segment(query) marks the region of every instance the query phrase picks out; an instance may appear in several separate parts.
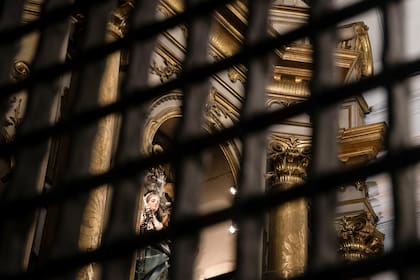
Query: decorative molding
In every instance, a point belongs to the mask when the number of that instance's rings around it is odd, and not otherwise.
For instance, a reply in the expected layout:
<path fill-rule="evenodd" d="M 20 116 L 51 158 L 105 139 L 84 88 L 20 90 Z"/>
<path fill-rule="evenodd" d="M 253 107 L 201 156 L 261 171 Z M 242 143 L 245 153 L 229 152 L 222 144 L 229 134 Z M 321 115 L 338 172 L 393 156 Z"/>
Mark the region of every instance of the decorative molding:
<path fill-rule="evenodd" d="M 161 84 L 169 80 L 173 77 L 179 76 L 177 75 L 181 72 L 180 65 L 178 64 L 169 62 L 167 59 L 163 58 L 163 65 L 160 64 L 155 61 L 157 60 L 153 60 L 151 63 L 150 69 L 150 73 L 158 76 L 160 80 Z"/>
<path fill-rule="evenodd" d="M 344 217 L 337 222 L 336 226 L 339 238 L 339 254 L 344 257 L 345 260 L 350 261 L 356 261 L 364 259 L 370 256 L 378 255 L 383 252 L 385 235 L 377 230 L 375 218 L 369 213 L 364 213 L 359 215 L 350 217 Z"/>
<path fill-rule="evenodd" d="M 381 123 L 372 124 L 348 129 L 341 129 L 339 132 L 338 138 L 340 150 L 339 151 L 339 159 L 346 164 L 353 164 L 365 162 L 374 159 L 379 152 L 384 149 L 384 140 L 387 127 L 385 123 L 381 121 Z"/>
<path fill-rule="evenodd" d="M 44 0 L 26 0 L 24 4 L 24 8 L 22 18 L 22 22 L 24 23 L 28 23 L 33 21 L 39 18 Z"/>
<path fill-rule="evenodd" d="M 356 22 L 339 27 L 338 31 L 338 35 L 340 42 L 338 45 L 339 48 L 346 49 L 350 49 L 355 50 L 360 52 L 362 56 L 361 71 L 361 76 L 367 77 L 373 75 L 373 64 L 372 51 L 368 31 L 369 28 L 362 22 Z"/>
<path fill-rule="evenodd" d="M 23 80 L 29 76 L 30 72 L 30 67 L 28 63 L 28 62 L 20 60 L 16 61 L 15 61 L 13 66 L 11 74 L 12 78 L 16 81 L 20 81 Z"/>
<path fill-rule="evenodd" d="M 245 67 L 241 66 L 237 67 L 233 67 L 228 69 L 228 76 L 230 80 L 233 83 L 237 83 L 235 82 L 239 81 L 242 83 L 244 83 L 246 79 L 246 76 L 245 71 L 246 73 Z"/>
<path fill-rule="evenodd" d="M 298 76 L 291 70 L 284 67 L 279 66 L 275 66 L 273 76 L 271 80 L 268 84 L 266 89 L 267 93 L 288 96 L 298 97 L 302 100 L 306 99 L 309 95 L 309 80 L 300 76 Z"/>
<path fill-rule="evenodd" d="M 211 87 L 210 90 L 208 99 L 205 108 L 205 118 L 210 127 L 215 128 L 213 129 L 219 130 L 224 127 L 222 119 L 228 120 L 232 123 L 235 118 L 230 109 L 223 105 L 220 101 L 220 92 L 219 94 L 215 87 Z"/>

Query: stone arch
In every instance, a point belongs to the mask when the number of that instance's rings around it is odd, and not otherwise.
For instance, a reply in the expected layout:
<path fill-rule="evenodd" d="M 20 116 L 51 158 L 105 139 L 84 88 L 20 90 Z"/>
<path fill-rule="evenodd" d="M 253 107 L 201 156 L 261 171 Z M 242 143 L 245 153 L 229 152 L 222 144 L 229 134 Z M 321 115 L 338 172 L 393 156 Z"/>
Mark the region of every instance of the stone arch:
<path fill-rule="evenodd" d="M 161 127 L 167 122 L 172 119 L 181 117 L 182 115 L 181 109 L 182 93 L 179 91 L 174 91 L 164 95 L 154 100 L 151 105 L 145 124 L 144 133 L 144 137 L 140 145 L 141 151 L 145 154 L 152 154 L 153 141 L 156 134 Z M 219 145 L 219 147 L 222 151 L 229 165 L 230 170 L 233 175 L 236 185 L 239 169 L 240 147 L 239 141 L 231 140 Z M 211 113 L 206 114 L 205 121 L 203 124 L 203 129 L 210 134 L 224 127 L 223 120 L 219 120 L 216 114 Z"/>

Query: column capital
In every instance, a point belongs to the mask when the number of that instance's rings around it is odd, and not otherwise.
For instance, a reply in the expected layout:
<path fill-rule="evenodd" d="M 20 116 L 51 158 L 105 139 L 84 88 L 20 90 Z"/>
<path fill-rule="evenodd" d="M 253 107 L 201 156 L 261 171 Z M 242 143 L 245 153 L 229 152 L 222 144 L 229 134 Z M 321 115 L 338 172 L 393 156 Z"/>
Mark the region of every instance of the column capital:
<path fill-rule="evenodd" d="M 297 184 L 303 183 L 307 176 L 307 168 L 309 165 L 311 157 L 310 153 L 311 141 L 309 137 L 285 136 L 274 135 L 270 137 L 268 144 L 268 157 L 270 161 L 270 171 L 266 174 L 272 186 L 284 188 L 286 189 Z"/>
<path fill-rule="evenodd" d="M 339 246 L 339 253 L 348 261 L 355 261 L 364 259 L 371 256 L 380 254 L 384 248 L 384 239 L 385 235 L 381 232 L 377 230 L 375 218 L 368 212 L 366 212 L 355 216 L 341 218 L 336 225 L 338 233 L 340 245 Z"/>

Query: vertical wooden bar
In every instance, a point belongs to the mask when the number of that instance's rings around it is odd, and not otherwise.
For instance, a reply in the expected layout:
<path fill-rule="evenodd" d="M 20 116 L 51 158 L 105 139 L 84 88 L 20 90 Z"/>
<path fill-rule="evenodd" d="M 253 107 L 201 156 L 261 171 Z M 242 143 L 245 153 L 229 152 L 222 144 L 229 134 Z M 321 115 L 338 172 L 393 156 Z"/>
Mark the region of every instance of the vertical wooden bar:
<path fill-rule="evenodd" d="M 247 279 L 252 280 L 261 279 L 262 273 L 262 232 L 264 217 L 263 213 L 245 217 L 238 217 L 237 223 L 238 227 L 237 252 L 237 266 L 235 279 Z M 259 132 L 247 135 L 242 138 L 242 158 L 240 173 L 238 192 L 235 197 L 236 201 L 239 202 L 251 195 L 260 194 L 265 191 L 266 153 L 266 142 L 267 140 L 266 129 Z M 251 118 L 253 114 L 266 111 L 266 86 L 268 77 L 271 73 L 270 60 L 271 54 L 264 57 L 252 60 L 246 65 L 248 69 L 244 98 L 241 110 L 241 119 L 246 119 Z M 268 11 L 271 4 L 270 0 L 263 0 L 259 1 L 248 1 L 248 28 L 244 45 L 252 44 L 266 37 L 268 28 Z"/>
<path fill-rule="evenodd" d="M 334 25 L 325 31 L 319 31 L 312 20 L 313 68 L 311 84 L 311 94 L 314 99 L 313 109 L 311 113 L 313 130 L 312 137 L 312 160 L 309 172 L 309 178 L 318 176 L 338 168 L 339 167 L 337 153 L 338 111 L 338 105 L 334 105 L 321 110 L 319 105 L 322 104 L 322 96 L 319 92 L 326 87 L 337 84 L 337 75 L 335 69 L 335 64 L 334 53 L 336 44 L 335 31 Z M 308 269 L 316 269 L 328 264 L 335 263 L 337 256 L 337 236 L 333 225 L 336 202 L 336 194 L 334 190 L 324 194 L 317 195 L 311 200 L 310 211 L 312 229 L 309 244 Z M 317 1 L 311 1 L 310 15 L 311 19 L 318 20 L 322 18 L 324 13 L 333 9 L 333 0 L 319 0 Z"/>
<path fill-rule="evenodd" d="M 5 30 L 17 26 L 21 24 L 22 15 L 24 3 L 24 0 L 4 0 L 2 4 L 2 8 L 0 11 L 0 30 Z M 13 41 L 5 41 L 0 44 L 0 84 L 4 85 L 3 84 L 11 82 L 10 75 L 13 60 L 18 50 L 19 43 L 15 40 Z M 4 115 L 7 109 L 8 105 L 8 101 L 2 101 L 0 104 L 0 113 L 1 119 L 3 122 Z M 2 38 L 3 40 L 6 38 Z"/>
<path fill-rule="evenodd" d="M 416 198 L 415 175 L 413 168 L 408 168 L 400 170 L 392 169 L 390 172 L 392 182 L 394 210 L 395 219 L 394 226 L 394 248 L 398 249 L 408 245 L 411 242 L 418 241 L 416 205 Z M 389 126 L 387 142 L 387 146 L 389 155 L 397 154 L 399 150 L 410 146 L 410 131 L 409 102 L 410 90 L 406 81 L 398 81 L 400 82 L 386 84 L 388 101 L 389 119 Z M 384 31 L 383 68 L 385 72 L 392 64 L 400 62 L 404 60 L 405 50 L 405 20 L 403 2 L 398 1 L 387 3 L 383 11 L 384 15 Z M 420 275 L 419 269 L 413 269 L 401 269 L 399 272 L 400 279 L 409 280 L 419 279 Z"/>
<path fill-rule="evenodd" d="M 103 220 L 103 213 L 107 190 L 105 185 L 98 189 L 80 196 L 76 199 L 67 201 L 61 205 L 58 227 L 49 258 L 58 258 L 73 254 L 81 250 L 88 250 L 96 248 L 100 242 Z M 105 172 L 109 166 L 111 158 L 113 134 L 113 129 L 115 125 L 115 116 L 110 115 L 101 119 L 96 123 L 78 130 L 71 138 L 70 157 L 63 180 L 72 179 L 83 176 Z M 75 106 L 72 112 L 78 112 L 115 101 L 117 94 L 119 63 L 119 51 L 105 58 L 85 66 L 81 69 L 80 81 L 76 88 L 77 93 Z M 82 51 L 92 47 L 104 44 L 111 39 L 108 33 L 108 26 L 111 12 L 117 1 L 109 0 L 97 4 L 89 9 L 86 18 L 85 33 Z M 95 272 L 90 264 L 82 270 L 78 277 L 93 277 Z M 75 279 L 76 273 L 61 276 L 60 279 Z"/>
<path fill-rule="evenodd" d="M 179 158 L 175 164 L 176 183 L 175 190 L 175 205 L 172 222 L 176 226 L 177 221 L 194 214 L 198 212 L 198 204 L 203 171 L 203 158 L 204 150 L 198 154 L 185 156 L 180 153 Z M 186 84 L 183 89 L 183 115 L 180 122 L 176 137 L 178 143 L 183 141 L 194 135 L 203 134 L 202 124 L 203 114 L 209 91 L 209 82 L 207 78 L 204 80 Z M 186 55 L 182 70 L 192 75 L 195 75 L 189 71 L 194 67 L 208 62 L 208 58 L 209 34 L 212 20 L 211 13 L 194 20 L 188 19 L 187 24 L 188 29 Z M 171 260 L 171 274 L 170 278 L 173 280 L 183 280 L 192 279 L 195 259 L 198 247 L 198 234 L 180 237 L 173 241 L 173 254 Z M 187 0 L 185 3 L 185 10 L 191 6 L 200 4 L 201 0 Z"/>
<path fill-rule="evenodd" d="M 138 201 L 143 172 L 139 169 L 139 174 L 134 178 L 127 178 L 116 183 L 112 193 L 112 202 L 110 216 L 104 236 L 104 243 L 110 242 L 115 239 L 125 237 L 136 234 L 136 223 L 139 208 Z M 130 109 L 122 114 L 121 127 L 116 155 L 116 164 L 122 164 L 127 161 L 143 156 L 141 152 L 141 144 L 144 137 L 144 123 L 149 103 L 147 102 L 133 109 Z M 153 39 L 136 43 L 130 48 L 130 63 L 126 79 L 123 82 L 121 96 L 126 97 L 133 92 L 148 85 L 150 58 L 155 46 L 156 37 L 151 38 Z M 131 267 L 133 262 L 133 255 L 128 256 L 117 260 L 104 263 L 102 270 L 102 279 L 131 279 L 132 275 Z M 134 29 L 147 22 L 151 22 L 155 19 L 157 0 L 144 0 L 142 1 L 137 1 L 131 16 L 131 29 Z"/>
<path fill-rule="evenodd" d="M 14 168 L 14 173 L 7 189 L 7 193 L 4 194 L 4 199 L 9 200 L 34 194 L 41 191 L 44 181 L 49 144 L 48 140 L 30 147 L 25 147 L 19 150 L 16 155 L 16 164 Z M 3 270 L 11 272 L 16 272 L 24 269 L 25 257 L 32 241 L 32 231 L 35 213 L 31 213 L 21 218 L 21 220 L 2 225 L 0 261 Z M 55 116 L 53 116 L 53 110 L 55 107 L 59 84 L 58 78 L 54 81 L 42 82 L 31 88 L 28 103 L 23 122 L 17 133 L 25 133 L 51 124 Z M 63 62 L 65 58 L 65 49 L 67 45 L 69 26 L 69 19 L 63 19 L 63 21 L 48 27 L 42 32 L 37 52 L 33 64 L 33 68 L 35 71 L 44 67 L 58 63 Z M 44 6 L 44 10 L 48 12 L 61 5 L 71 3 L 71 0 L 48 1 Z"/>

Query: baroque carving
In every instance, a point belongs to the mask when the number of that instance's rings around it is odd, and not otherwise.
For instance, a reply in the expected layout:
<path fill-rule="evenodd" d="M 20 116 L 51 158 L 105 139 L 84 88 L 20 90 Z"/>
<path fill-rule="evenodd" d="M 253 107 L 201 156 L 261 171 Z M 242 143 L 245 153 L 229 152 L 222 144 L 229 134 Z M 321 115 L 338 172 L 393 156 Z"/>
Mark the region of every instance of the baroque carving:
<path fill-rule="evenodd" d="M 340 245 L 339 248 L 339 253 L 343 256 L 345 260 L 352 261 L 360 260 L 372 256 L 380 254 L 384 248 L 384 234 L 377 230 L 374 218 L 370 213 L 364 213 L 359 215 L 350 217 L 344 217 L 338 221 L 337 227 Z"/>
<path fill-rule="evenodd" d="M 271 162 L 271 169 L 267 174 L 267 178 L 271 181 L 273 186 L 279 186 L 287 189 L 293 185 L 303 183 L 307 175 L 307 168 L 310 162 L 310 151 L 311 143 L 310 139 L 303 139 L 293 136 L 289 136 L 287 137 L 276 137 L 269 140 L 269 153 L 268 157 Z"/>
<path fill-rule="evenodd" d="M 4 122 L 2 125 L 1 130 L 2 141 L 8 142 L 12 141 L 15 135 L 17 127 L 18 127 L 22 120 L 25 107 L 25 103 L 26 97 L 24 94 L 15 94 L 8 99 L 9 106 L 7 111 L 5 115 Z M 11 78 L 15 81 L 19 81 L 23 80 L 30 75 L 30 69 L 28 63 L 24 61 L 20 60 L 15 62 L 11 71 Z"/>
<path fill-rule="evenodd" d="M 344 49 L 349 49 L 353 50 L 360 51 L 362 55 L 362 60 L 360 72 L 362 76 L 369 76 L 373 74 L 373 66 L 372 53 L 371 46 L 368 33 L 368 27 L 362 22 L 358 22 L 346 25 L 339 28 L 338 33 L 340 40 L 338 47 Z"/>
<path fill-rule="evenodd" d="M 111 19 L 108 27 L 110 31 L 118 37 L 121 38 L 127 33 L 128 29 L 128 20 L 129 16 L 134 8 L 134 6 L 135 0 L 126 0 L 125 2 L 116 8 L 111 17 Z"/>
<path fill-rule="evenodd" d="M 218 102 L 217 102 L 216 98 L 218 93 L 216 89 L 212 86 L 210 89 L 209 97 L 205 107 L 205 116 L 206 120 L 210 127 L 217 128 L 221 128 L 222 124 L 217 120 L 221 119 L 219 118 L 232 119 L 231 113 Z"/>
<path fill-rule="evenodd" d="M 229 68 L 228 71 L 228 76 L 231 82 L 236 83 L 237 81 L 241 81 L 239 82 L 243 83 L 245 82 L 245 75 L 242 73 L 237 69 L 233 68 Z"/>
<path fill-rule="evenodd" d="M 28 63 L 24 61 L 20 60 L 19 61 L 15 61 L 15 62 L 12 69 L 12 78 L 17 81 L 20 81 L 24 79 L 29 76 L 30 72 L 30 68 Z"/>
<path fill-rule="evenodd" d="M 150 68 L 150 73 L 153 74 L 157 75 L 159 78 L 161 83 L 163 83 L 168 80 L 174 76 L 176 76 L 180 73 L 181 69 L 180 69 L 179 65 L 174 64 L 165 59 L 163 59 L 163 65 L 161 65 L 154 60 L 152 62 Z"/>
<path fill-rule="evenodd" d="M 364 193 L 367 198 L 368 196 L 368 187 L 366 181 L 366 179 L 361 179 L 359 180 L 358 180 L 349 185 L 342 186 L 338 189 L 342 192 L 346 190 L 346 187 L 354 187 L 357 191 L 362 192 Z"/>
<path fill-rule="evenodd" d="M 285 97 L 279 97 L 275 96 L 277 97 L 268 97 L 266 103 L 268 109 L 269 109 L 276 106 L 276 105 L 282 107 L 280 108 L 289 107 L 296 104 L 300 102 L 299 100 L 287 98 Z"/>

